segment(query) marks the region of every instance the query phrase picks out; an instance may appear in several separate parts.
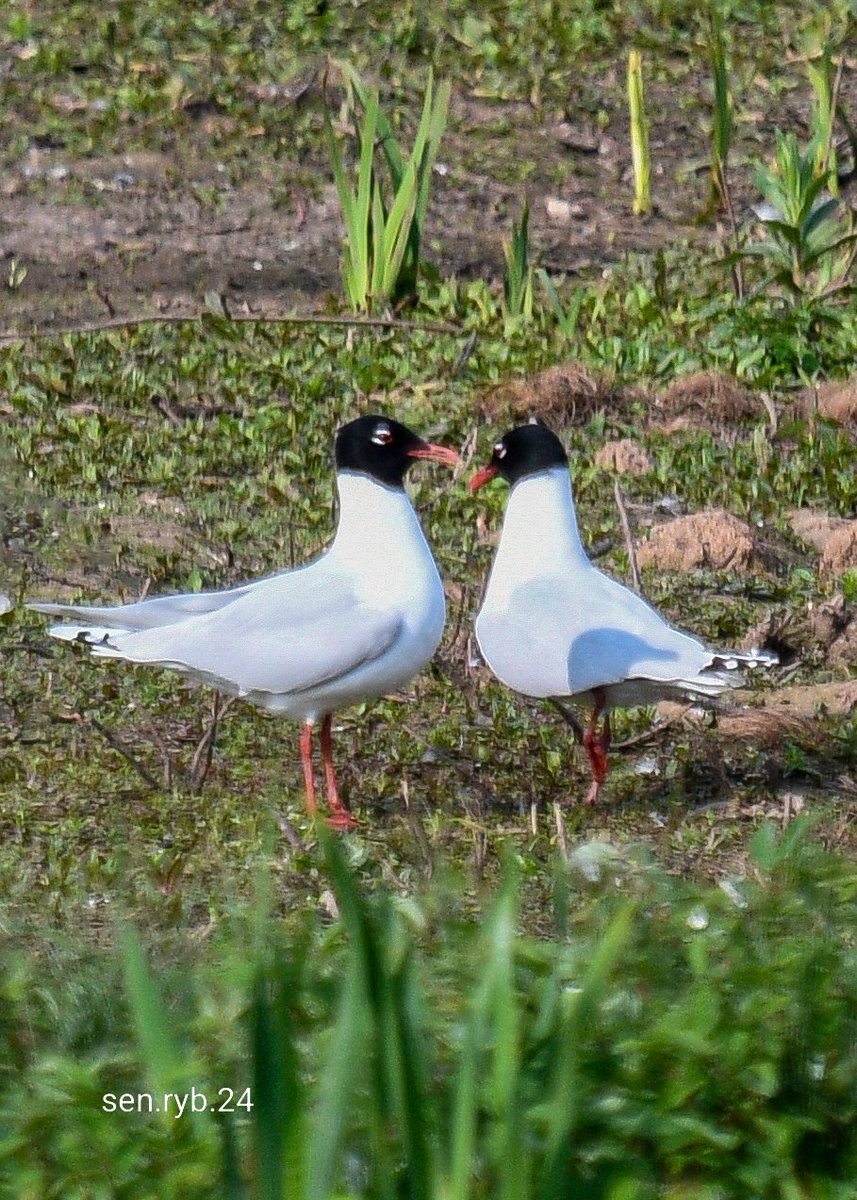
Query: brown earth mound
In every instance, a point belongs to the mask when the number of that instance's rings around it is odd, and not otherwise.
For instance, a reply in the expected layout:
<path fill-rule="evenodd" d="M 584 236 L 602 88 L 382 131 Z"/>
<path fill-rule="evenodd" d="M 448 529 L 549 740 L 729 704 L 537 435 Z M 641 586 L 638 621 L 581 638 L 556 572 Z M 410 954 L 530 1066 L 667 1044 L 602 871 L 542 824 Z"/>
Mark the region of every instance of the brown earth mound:
<path fill-rule="evenodd" d="M 712 510 L 677 518 L 654 529 L 636 545 L 639 565 L 664 570 L 688 571 L 700 567 L 741 571 L 749 571 L 759 566 L 763 557 L 750 526 L 725 510 Z"/>
<path fill-rule="evenodd" d="M 578 361 L 572 360 L 547 369 L 528 379 L 503 384 L 483 397 L 481 407 L 485 419 L 494 424 L 525 421 L 536 416 L 552 427 L 559 429 L 586 422 L 610 400 L 616 401 L 619 397 L 607 379 L 591 371 Z"/>
<path fill-rule="evenodd" d="M 704 427 L 719 428 L 739 423 L 745 418 L 758 415 L 762 406 L 751 392 L 731 377 L 716 371 L 703 371 L 681 377 L 668 386 L 653 402 L 653 411 L 671 419 L 668 428 Z"/>
<path fill-rule="evenodd" d="M 620 473 L 634 476 L 644 474 L 652 469 L 651 460 L 645 448 L 630 439 L 622 439 L 605 443 L 595 454 L 595 464 L 603 469 L 612 469 Z"/>
<path fill-rule="evenodd" d="M 803 509 L 791 509 L 786 514 L 793 531 L 799 538 L 823 552 L 834 534 L 853 523 L 842 518 L 831 516 L 814 509 L 805 508 Z"/>
<path fill-rule="evenodd" d="M 819 730 L 816 718 L 820 714 L 848 717 L 857 707 L 857 680 L 842 682 L 784 687 L 766 696 L 762 704 L 755 707 L 732 708 L 716 713 L 716 729 L 733 740 L 750 741 L 762 745 L 776 745 L 787 739 L 813 744 L 819 740 Z M 710 722 L 711 716 L 697 706 L 665 701 L 656 706 L 660 720 L 681 721 L 689 725 L 700 725 Z"/>
<path fill-rule="evenodd" d="M 805 393 L 803 398 L 806 412 L 808 416 L 814 412 L 823 417 L 845 425 L 857 425 L 857 377 L 847 381 L 822 383 Z"/>
<path fill-rule="evenodd" d="M 849 521 L 842 527 L 834 531 L 828 539 L 822 551 L 820 566 L 821 575 L 832 576 L 840 575 L 848 570 L 857 568 L 857 521 Z"/>

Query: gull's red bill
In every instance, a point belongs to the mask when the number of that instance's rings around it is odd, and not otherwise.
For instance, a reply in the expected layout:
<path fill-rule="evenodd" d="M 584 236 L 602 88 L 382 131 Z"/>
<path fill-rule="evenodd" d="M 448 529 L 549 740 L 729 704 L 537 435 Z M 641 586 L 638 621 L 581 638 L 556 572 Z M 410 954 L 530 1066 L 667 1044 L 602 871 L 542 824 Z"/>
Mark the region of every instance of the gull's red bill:
<path fill-rule="evenodd" d="M 449 448 L 434 444 L 427 443 L 420 447 L 406 453 L 411 457 L 440 463 L 451 468 L 455 467 L 459 461 L 459 456 L 455 451 Z"/>
<path fill-rule="evenodd" d="M 479 470 L 473 475 L 469 483 L 469 491 L 474 492 L 480 489 L 499 474 L 499 468 L 492 464 Z"/>

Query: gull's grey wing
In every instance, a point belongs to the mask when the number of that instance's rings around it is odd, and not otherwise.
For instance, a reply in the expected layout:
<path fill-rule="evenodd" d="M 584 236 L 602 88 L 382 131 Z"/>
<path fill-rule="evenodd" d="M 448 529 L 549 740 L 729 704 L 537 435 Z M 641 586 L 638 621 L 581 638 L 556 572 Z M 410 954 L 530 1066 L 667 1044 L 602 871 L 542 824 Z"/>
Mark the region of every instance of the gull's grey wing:
<path fill-rule="evenodd" d="M 572 695 L 633 678 L 645 678 L 666 683 L 692 679 L 712 663 L 714 656 L 694 638 L 673 628 L 640 597 L 594 568 L 573 587 L 561 577 L 532 580 L 514 590 L 506 610 L 480 614 L 476 628 L 480 648 L 495 674 L 510 686 L 531 696 Z"/>
<path fill-rule="evenodd" d="M 403 625 L 400 613 L 380 610 L 357 600 L 347 583 L 336 587 L 330 579 L 316 581 L 330 584 L 330 589 L 303 596 L 304 606 L 298 606 L 293 585 L 294 574 L 269 579 L 265 588 L 252 589 L 228 606 L 169 625 L 144 630 L 108 632 L 105 640 L 91 643 L 95 655 L 169 667 L 213 683 L 220 681 L 239 693 L 258 692 L 277 694 L 297 693 L 347 675 L 387 652 L 399 637 Z"/>
<path fill-rule="evenodd" d="M 350 591 L 347 582 L 333 571 L 325 570 L 326 561 L 322 558 L 295 570 L 281 572 L 237 587 L 220 591 L 167 595 L 122 605 L 108 606 L 81 606 L 58 602 L 32 602 L 27 605 L 31 610 L 48 615 L 71 618 L 80 630 L 90 624 L 105 629 L 143 630 L 174 624 L 199 615 L 218 611 L 249 595 L 273 586 L 278 592 L 281 613 L 287 618 L 289 614 L 299 615 L 311 604 L 316 612 L 336 607 Z"/>

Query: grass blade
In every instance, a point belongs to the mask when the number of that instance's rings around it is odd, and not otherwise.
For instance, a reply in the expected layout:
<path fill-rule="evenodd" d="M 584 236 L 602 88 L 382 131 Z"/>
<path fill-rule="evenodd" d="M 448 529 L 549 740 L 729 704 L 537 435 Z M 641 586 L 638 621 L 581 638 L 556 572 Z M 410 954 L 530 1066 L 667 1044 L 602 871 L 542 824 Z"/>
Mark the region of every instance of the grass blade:
<path fill-rule="evenodd" d="M 126 987 L 132 1016 L 146 1071 L 154 1090 L 163 1094 L 173 1090 L 185 1077 L 185 1069 L 180 1052 L 174 1040 L 168 1013 L 155 978 L 148 964 L 142 944 L 135 930 L 129 926 L 123 931 L 122 946 Z"/>
<path fill-rule="evenodd" d="M 634 178 L 634 197 L 633 212 L 638 215 L 648 213 L 652 210 L 651 189 L 651 163 L 647 121 L 645 112 L 642 70 L 642 58 L 639 51 L 630 51 L 628 61 L 627 84 L 629 106 L 632 159 Z"/>
<path fill-rule="evenodd" d="M 708 47 L 714 87 L 714 102 L 711 151 L 711 197 L 709 207 L 713 211 L 717 206 L 728 210 L 729 204 L 727 177 L 727 165 L 734 127 L 733 109 L 720 15 L 716 4 L 712 4 L 709 10 L 709 28 Z"/>
<path fill-rule="evenodd" d="M 619 911 L 599 943 L 583 979 L 580 992 L 570 999 L 574 1000 L 561 1028 L 548 1110 L 547 1142 L 540 1194 L 546 1197 L 561 1197 L 569 1194 L 573 1183 L 568 1177 L 570 1169 L 567 1141 L 577 1122 L 580 1106 L 578 1091 L 578 1054 L 583 1032 L 591 1022 L 595 1010 L 605 991 L 608 978 L 630 937 L 635 909 L 634 902 L 628 902 Z"/>

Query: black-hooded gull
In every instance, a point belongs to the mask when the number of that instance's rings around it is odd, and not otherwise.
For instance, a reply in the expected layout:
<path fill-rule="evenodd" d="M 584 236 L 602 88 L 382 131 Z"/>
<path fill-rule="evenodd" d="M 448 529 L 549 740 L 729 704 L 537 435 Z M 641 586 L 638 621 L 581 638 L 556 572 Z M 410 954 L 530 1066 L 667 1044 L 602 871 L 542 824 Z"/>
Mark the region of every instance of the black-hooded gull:
<path fill-rule="evenodd" d="M 513 429 L 494 444 L 491 462 L 470 479 L 473 492 L 500 475 L 511 487 L 498 547 L 475 628 L 480 651 L 495 675 L 510 688 L 529 696 L 559 700 L 567 698 L 592 705 L 592 714 L 581 736 L 594 778 L 586 803 L 594 803 L 607 773 L 611 708 L 653 704 L 663 699 L 689 696 L 705 700 L 743 682 L 738 667 L 773 666 L 777 657 L 766 652 L 739 653 L 711 651 L 696 639 L 672 627 L 641 597 L 594 567 L 586 554 L 578 532 L 567 454 L 556 435 L 538 422 Z"/>
<path fill-rule="evenodd" d="M 334 710 L 389 694 L 408 683 L 432 657 L 441 638 L 445 617 L 444 592 L 437 568 L 403 483 L 414 460 L 425 459 L 454 467 L 458 456 L 450 449 L 427 443 L 399 422 L 381 415 L 363 416 L 341 427 L 335 438 L 336 477 L 339 496 L 339 522 L 331 547 L 313 562 L 226 591 L 165 596 L 114 607 L 93 607 L 56 603 L 34 603 L 29 606 L 39 612 L 72 619 L 49 629 L 53 637 L 86 643 L 96 656 L 167 668 L 268 710 L 304 721 L 300 744 L 309 813 L 316 809 L 312 762 L 312 729 L 319 722 L 330 822 L 343 828 L 354 823 L 337 790 L 331 751 L 331 715 Z"/>

